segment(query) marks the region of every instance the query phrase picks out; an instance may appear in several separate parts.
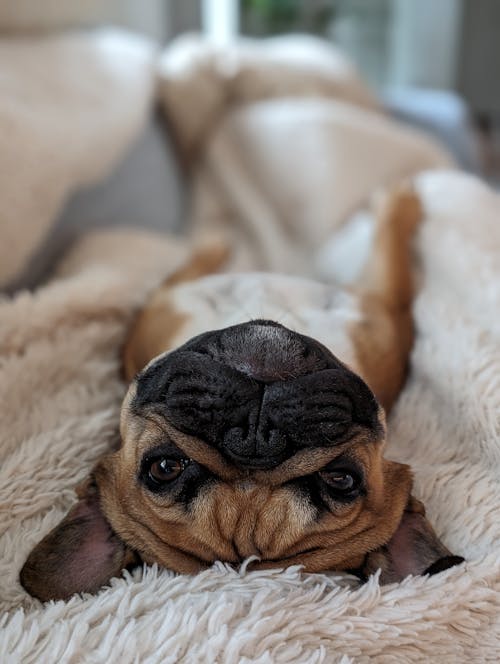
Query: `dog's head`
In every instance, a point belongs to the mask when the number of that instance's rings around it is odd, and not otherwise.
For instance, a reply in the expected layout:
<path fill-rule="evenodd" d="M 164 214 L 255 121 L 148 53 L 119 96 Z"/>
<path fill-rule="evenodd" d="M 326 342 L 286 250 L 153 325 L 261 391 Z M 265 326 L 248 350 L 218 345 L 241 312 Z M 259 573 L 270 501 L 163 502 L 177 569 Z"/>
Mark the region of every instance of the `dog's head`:
<path fill-rule="evenodd" d="M 176 350 L 153 360 L 133 381 L 123 405 L 121 421 L 122 447 L 100 460 L 91 479 L 80 490 L 80 501 L 64 520 L 31 554 L 20 577 L 28 591 L 43 599 L 67 596 L 80 590 L 95 590 L 129 563 L 140 560 L 157 563 L 181 573 L 194 573 L 218 560 L 238 564 L 251 555 L 257 557 L 253 567 L 280 567 L 301 563 L 307 571 L 351 570 L 364 577 L 381 566 L 383 581 L 394 581 L 412 573 L 435 572 L 459 561 L 439 541 L 424 516 L 423 506 L 411 496 L 412 476 L 408 467 L 382 458 L 385 436 L 384 414 L 367 385 L 318 342 L 270 321 L 254 321 L 197 336 Z"/>

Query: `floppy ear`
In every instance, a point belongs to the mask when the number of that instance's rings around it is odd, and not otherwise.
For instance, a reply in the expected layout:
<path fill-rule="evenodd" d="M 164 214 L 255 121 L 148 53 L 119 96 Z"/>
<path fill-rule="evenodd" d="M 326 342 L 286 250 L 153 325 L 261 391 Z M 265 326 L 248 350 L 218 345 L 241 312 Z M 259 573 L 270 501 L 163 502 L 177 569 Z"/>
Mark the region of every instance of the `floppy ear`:
<path fill-rule="evenodd" d="M 98 490 L 94 480 L 89 480 L 76 490 L 80 499 L 58 526 L 51 531 L 36 547 L 29 556 L 20 573 L 21 584 L 31 595 L 43 601 L 65 599 L 78 592 L 94 592 L 107 583 L 111 577 L 118 575 L 122 569 L 137 561 L 137 557 L 112 530 L 100 507 Z"/>
<path fill-rule="evenodd" d="M 425 508 L 421 502 L 411 496 L 398 528 L 391 539 L 386 545 L 367 555 L 361 572 L 363 576 L 367 577 L 378 569 L 382 569 L 380 579 L 381 584 L 396 582 L 410 575 L 434 574 L 465 561 L 462 557 L 453 555 L 440 541 L 425 516 Z"/>

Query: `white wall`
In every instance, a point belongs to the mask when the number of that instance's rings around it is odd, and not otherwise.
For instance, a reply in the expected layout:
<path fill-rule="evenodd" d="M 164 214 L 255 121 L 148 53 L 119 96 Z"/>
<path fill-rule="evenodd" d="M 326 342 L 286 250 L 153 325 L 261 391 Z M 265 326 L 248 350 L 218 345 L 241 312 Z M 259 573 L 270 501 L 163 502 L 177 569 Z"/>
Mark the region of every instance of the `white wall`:
<path fill-rule="evenodd" d="M 421 85 L 426 87 L 447 88 L 455 88 L 458 73 L 457 66 L 463 7 L 463 0 L 393 0 L 392 24 L 390 32 L 389 65 L 389 81 L 391 85 Z"/>
<path fill-rule="evenodd" d="M 200 21 L 200 11 L 199 0 L 0 0 L 0 32 L 47 30 L 109 23 L 127 27 L 146 34 L 161 42 L 183 30 L 192 30 L 199 29 Z"/>
<path fill-rule="evenodd" d="M 239 3 L 235 0 L 201 0 L 202 18 L 202 25 L 204 33 L 215 43 L 223 45 L 231 42 L 237 35 L 239 31 Z"/>

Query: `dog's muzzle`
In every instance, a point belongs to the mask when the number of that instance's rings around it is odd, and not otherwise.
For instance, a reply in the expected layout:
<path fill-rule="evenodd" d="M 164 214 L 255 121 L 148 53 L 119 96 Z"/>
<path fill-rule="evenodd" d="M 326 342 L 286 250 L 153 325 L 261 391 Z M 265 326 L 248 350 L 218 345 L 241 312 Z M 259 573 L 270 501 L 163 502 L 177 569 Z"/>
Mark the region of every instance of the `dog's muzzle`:
<path fill-rule="evenodd" d="M 337 359 L 328 349 L 312 338 L 301 335 L 271 321 L 253 321 L 196 336 L 178 349 L 154 362 L 139 376 L 134 406 L 138 410 L 149 408 L 164 415 L 171 424 L 181 431 L 198 437 L 217 448 L 236 465 L 243 468 L 272 469 L 303 448 L 331 446 L 347 441 L 355 425 L 369 429 L 377 437 L 381 434 L 376 400 L 366 384 Z"/>

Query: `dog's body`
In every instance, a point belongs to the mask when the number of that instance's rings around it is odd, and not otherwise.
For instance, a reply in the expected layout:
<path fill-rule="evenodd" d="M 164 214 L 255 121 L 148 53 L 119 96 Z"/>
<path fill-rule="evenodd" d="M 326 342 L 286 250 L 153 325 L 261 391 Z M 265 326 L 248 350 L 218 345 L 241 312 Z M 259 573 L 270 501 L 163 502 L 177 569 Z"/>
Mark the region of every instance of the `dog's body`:
<path fill-rule="evenodd" d="M 139 560 L 158 563 L 183 573 L 193 573 L 219 559 L 237 564 L 252 555 L 258 558 L 253 564 L 262 567 L 302 564 L 309 571 L 332 569 L 356 571 L 362 577 L 381 567 L 383 581 L 397 580 L 411 573 L 434 572 L 461 561 L 440 543 L 425 518 L 422 505 L 411 496 L 412 477 L 408 467 L 384 459 L 385 419 L 403 384 L 412 341 L 410 240 L 421 216 L 418 199 L 411 191 L 395 194 L 378 216 L 373 253 L 360 282 L 349 293 L 303 279 L 264 274 L 200 276 L 213 271 L 222 257 L 215 252 L 203 253 L 159 287 L 138 317 L 125 347 L 124 368 L 131 385 L 122 409 L 120 450 L 104 457 L 79 493 L 80 501 L 63 522 L 36 547 L 22 571 L 23 586 L 42 599 L 67 596 L 81 590 L 95 590 L 124 567 Z"/>

